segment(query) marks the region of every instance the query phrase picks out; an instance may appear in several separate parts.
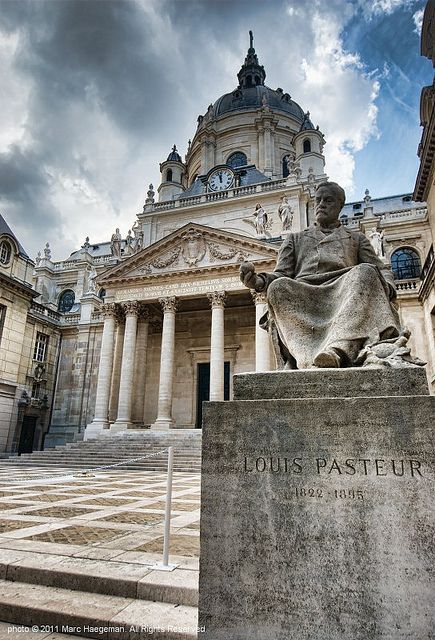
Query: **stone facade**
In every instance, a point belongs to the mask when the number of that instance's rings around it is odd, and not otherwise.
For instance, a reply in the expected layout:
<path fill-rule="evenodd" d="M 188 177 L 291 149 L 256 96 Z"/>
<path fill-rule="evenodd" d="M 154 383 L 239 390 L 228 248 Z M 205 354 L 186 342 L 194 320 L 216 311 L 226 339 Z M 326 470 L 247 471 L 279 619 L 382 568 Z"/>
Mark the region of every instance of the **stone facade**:
<path fill-rule="evenodd" d="M 34 264 L 2 217 L 0 216 L 0 396 L 0 452 L 24 452 L 42 448 L 49 427 L 51 405 L 53 398 L 61 334 L 59 326 L 59 314 L 35 302 L 39 294 L 32 286 Z"/>
<path fill-rule="evenodd" d="M 434 158 L 435 144 L 435 83 L 422 89 L 420 104 L 420 117 L 423 128 L 422 136 L 418 151 L 420 163 L 413 196 L 417 202 L 427 201 L 428 220 L 432 235 L 432 239 L 435 235 L 435 162 Z M 422 281 L 419 293 L 419 301 L 422 312 L 424 329 L 428 345 L 428 369 L 433 389 L 435 382 L 435 261 L 434 246 L 432 242 L 426 249 L 423 259 Z M 430 59 L 435 67 L 435 4 L 434 0 L 429 0 L 426 6 L 423 18 L 421 42 L 421 54 Z"/>
<path fill-rule="evenodd" d="M 48 405 L 41 433 L 50 424 L 45 446 L 126 428 L 192 428 L 200 425 L 202 399 L 232 398 L 231 374 L 275 368 L 268 335 L 257 327 L 265 306 L 261 296 L 252 297 L 238 279 L 239 262 L 250 259 L 258 270 L 273 270 L 280 245 L 290 229 L 284 228 L 278 210 L 286 195 L 294 232 L 301 230 L 314 221 L 313 199 L 316 185 L 325 180 L 324 137 L 305 111 L 281 89 L 272 90 L 265 85 L 266 73 L 259 63 L 252 43 L 238 76 L 239 87 L 217 100 L 198 121 L 198 127 L 183 159 L 175 147 L 160 166 L 162 180 L 156 192 L 150 184 L 144 205 L 125 238 L 93 242 L 88 239 L 64 261 L 54 261 L 48 246 L 34 263 L 26 257 L 19 268 L 27 271 L 28 294 L 20 294 L 20 305 L 15 304 L 16 323 L 26 341 L 26 357 L 9 346 L 10 356 L 3 356 L 4 366 L 4 432 L 17 434 L 17 424 L 19 383 L 31 392 L 28 359 L 34 334 L 40 325 L 50 334 L 47 367 Z M 435 388 L 433 313 L 427 299 L 434 293 L 421 287 L 419 273 L 432 244 L 431 222 L 425 201 L 413 202 L 411 193 L 385 198 L 372 198 L 368 192 L 359 201 L 346 204 L 341 215 L 342 224 L 363 230 L 395 273 L 401 319 L 412 331 L 411 345 L 416 355 L 427 361 L 430 384 Z M 260 206 L 266 214 L 264 233 L 258 233 L 254 212 Z M 1 346 L 12 344 L 5 328 Z M 39 435 L 33 444 L 41 447 Z M 56 377 L 56 358 L 60 363 Z"/>

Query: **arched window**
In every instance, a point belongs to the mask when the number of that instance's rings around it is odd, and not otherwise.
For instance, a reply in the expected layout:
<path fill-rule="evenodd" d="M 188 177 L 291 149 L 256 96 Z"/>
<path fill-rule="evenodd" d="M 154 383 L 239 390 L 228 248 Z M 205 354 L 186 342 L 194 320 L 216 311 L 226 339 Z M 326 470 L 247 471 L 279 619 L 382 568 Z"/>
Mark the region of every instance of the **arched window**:
<path fill-rule="evenodd" d="M 74 291 L 70 290 L 65 290 L 61 295 L 59 299 L 58 308 L 59 311 L 65 313 L 70 312 L 75 302 L 75 296 Z"/>
<path fill-rule="evenodd" d="M 230 155 L 227 160 L 226 164 L 233 168 L 234 170 L 234 168 L 247 165 L 247 156 L 242 152 L 238 151 Z"/>
<path fill-rule="evenodd" d="M 99 291 L 98 296 L 103 302 L 106 295 L 106 289 L 102 288 Z"/>
<path fill-rule="evenodd" d="M 246 85 L 247 87 L 251 87 L 252 85 L 252 76 L 250 75 L 249 74 L 246 78 Z"/>
<path fill-rule="evenodd" d="M 311 152 L 311 143 L 309 139 L 305 139 L 303 142 L 303 151 L 304 153 L 308 153 Z"/>
<path fill-rule="evenodd" d="M 256 85 L 260 85 L 260 78 L 257 74 L 255 77 L 255 83 Z"/>
<path fill-rule="evenodd" d="M 282 162 L 282 174 L 283 178 L 286 178 L 289 174 L 289 170 L 288 166 L 289 156 L 287 155 L 283 157 Z"/>
<path fill-rule="evenodd" d="M 6 240 L 2 240 L 2 242 L 0 242 L 0 263 L 4 265 L 6 265 L 10 262 L 12 254 L 12 248 L 11 243 Z"/>
<path fill-rule="evenodd" d="M 0 264 L 5 265 L 9 264 L 11 257 L 12 253 L 12 249 L 11 245 L 8 241 L 4 240 L 0 243 Z"/>
<path fill-rule="evenodd" d="M 395 280 L 415 279 L 420 277 L 421 267 L 420 259 L 418 253 L 414 250 L 408 247 L 403 247 L 393 252 L 391 259 L 391 266 Z"/>
<path fill-rule="evenodd" d="M 168 169 L 166 175 L 166 181 L 172 181 L 173 177 L 172 169 Z"/>

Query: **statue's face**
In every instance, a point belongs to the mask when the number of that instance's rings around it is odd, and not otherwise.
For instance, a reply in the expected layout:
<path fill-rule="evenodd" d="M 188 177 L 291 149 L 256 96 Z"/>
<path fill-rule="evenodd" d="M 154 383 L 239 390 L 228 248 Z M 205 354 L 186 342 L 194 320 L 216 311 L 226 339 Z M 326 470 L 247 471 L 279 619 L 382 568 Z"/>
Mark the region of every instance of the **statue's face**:
<path fill-rule="evenodd" d="M 322 226 L 327 226 L 336 222 L 342 207 L 342 203 L 338 196 L 334 190 L 325 186 L 326 187 L 321 187 L 316 191 L 315 200 L 315 213 L 317 222 Z"/>

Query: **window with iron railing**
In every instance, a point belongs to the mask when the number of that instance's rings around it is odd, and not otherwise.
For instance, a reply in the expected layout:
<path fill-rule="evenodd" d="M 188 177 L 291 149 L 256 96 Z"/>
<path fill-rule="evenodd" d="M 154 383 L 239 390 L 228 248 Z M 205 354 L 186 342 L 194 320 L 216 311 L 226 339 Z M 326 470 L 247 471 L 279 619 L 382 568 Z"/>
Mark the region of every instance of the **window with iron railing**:
<path fill-rule="evenodd" d="M 416 251 L 408 247 L 403 247 L 393 252 L 391 259 L 391 266 L 395 280 L 402 280 L 415 279 L 420 277 L 421 267 L 420 257 Z"/>

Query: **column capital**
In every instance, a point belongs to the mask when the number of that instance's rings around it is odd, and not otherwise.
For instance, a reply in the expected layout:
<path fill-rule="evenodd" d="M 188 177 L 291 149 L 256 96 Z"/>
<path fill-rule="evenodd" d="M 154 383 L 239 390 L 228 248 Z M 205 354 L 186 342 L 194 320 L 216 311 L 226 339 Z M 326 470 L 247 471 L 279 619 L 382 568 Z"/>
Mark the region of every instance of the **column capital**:
<path fill-rule="evenodd" d="M 118 306 L 114 303 L 106 303 L 108 304 L 103 304 L 101 308 L 101 314 L 103 315 L 104 319 L 109 318 L 116 318 L 116 317 L 118 313 Z"/>
<path fill-rule="evenodd" d="M 212 309 L 217 308 L 224 308 L 225 306 L 226 292 L 224 291 L 213 291 L 215 292 L 208 293 L 207 296 L 210 302 L 211 306 Z"/>
<path fill-rule="evenodd" d="M 178 305 L 178 301 L 176 297 L 167 297 L 163 298 L 159 298 L 159 302 L 161 305 L 164 313 L 168 313 L 170 312 L 175 313 L 177 309 Z"/>
<path fill-rule="evenodd" d="M 139 303 L 136 301 L 129 301 L 122 304 L 122 307 L 126 316 L 135 316 L 137 317 L 139 313 L 140 307 Z"/>
<path fill-rule="evenodd" d="M 251 294 L 254 302 L 256 305 L 259 304 L 266 304 L 267 302 L 267 298 L 265 293 L 263 292 L 257 292 L 253 290 L 251 290 Z"/>

